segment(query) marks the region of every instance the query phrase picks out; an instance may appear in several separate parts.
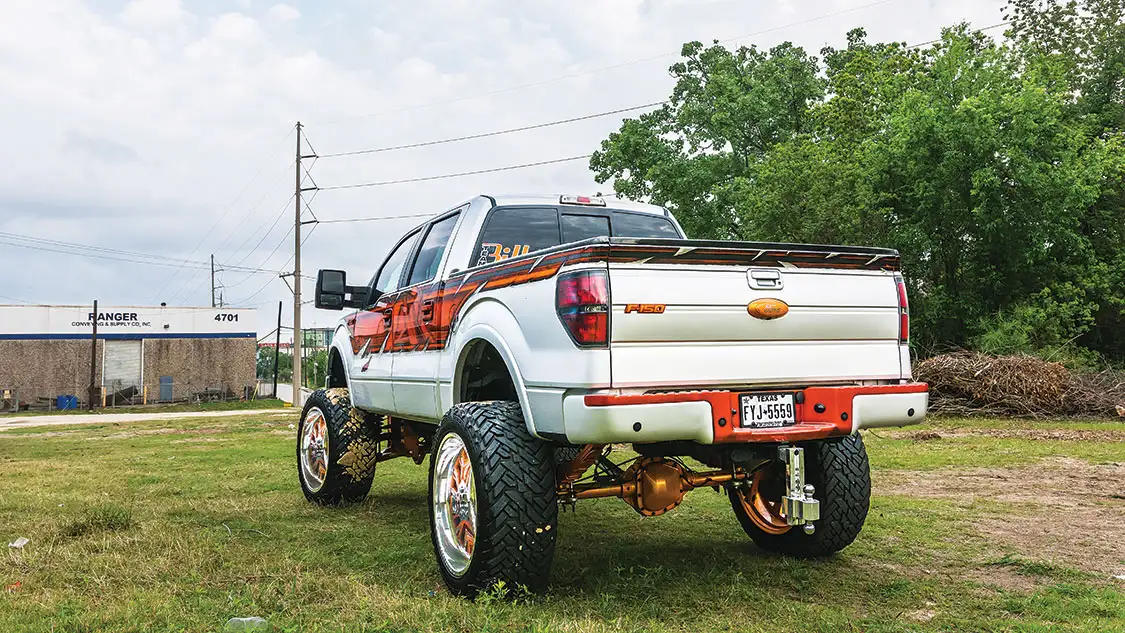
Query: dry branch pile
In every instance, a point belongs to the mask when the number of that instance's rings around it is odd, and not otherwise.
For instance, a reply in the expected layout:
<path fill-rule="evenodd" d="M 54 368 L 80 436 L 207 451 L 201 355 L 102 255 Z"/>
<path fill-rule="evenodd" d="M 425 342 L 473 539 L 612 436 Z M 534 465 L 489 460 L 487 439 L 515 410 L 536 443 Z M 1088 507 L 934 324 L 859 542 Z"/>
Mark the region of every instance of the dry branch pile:
<path fill-rule="evenodd" d="M 1061 364 L 1029 356 L 992 356 L 970 352 L 959 352 L 936 356 L 914 364 L 914 378 L 930 384 L 930 412 L 960 415 L 1006 415 L 1030 417 L 1112 417 L 1125 416 L 1125 377 L 1119 372 L 1105 372 L 1090 374 L 1072 373 Z"/>

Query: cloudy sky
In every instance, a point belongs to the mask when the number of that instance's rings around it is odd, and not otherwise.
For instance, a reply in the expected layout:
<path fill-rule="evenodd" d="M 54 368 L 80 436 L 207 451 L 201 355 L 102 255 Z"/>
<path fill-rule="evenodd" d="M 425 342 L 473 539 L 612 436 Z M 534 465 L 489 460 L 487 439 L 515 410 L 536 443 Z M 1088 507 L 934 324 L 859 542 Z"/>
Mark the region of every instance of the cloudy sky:
<path fill-rule="evenodd" d="M 847 30 L 862 25 L 872 40 L 929 41 L 943 26 L 965 20 L 980 28 L 1000 21 L 1001 0 L 432 0 L 289 0 L 3 0 L 0 27 L 0 303 L 112 304 L 123 305 L 207 305 L 210 301 L 209 273 L 202 266 L 212 253 L 221 264 L 277 270 L 290 267 L 292 213 L 294 122 L 303 121 L 311 149 L 320 155 L 475 134 L 662 101 L 672 85 L 667 71 L 684 41 L 717 39 L 768 47 L 787 40 L 812 50 L 843 43 Z M 481 140 L 360 156 L 319 159 L 310 170 L 316 185 L 327 186 L 431 176 L 589 154 L 622 120 L 617 116 Z M 591 192 L 598 188 L 583 160 L 528 169 L 415 184 L 318 192 L 309 207 L 319 220 L 437 213 L 481 192 Z M 418 219 L 319 225 L 306 242 L 303 267 L 311 275 L 320 267 L 344 268 L 365 281 L 396 239 Z M 226 302 L 260 308 L 259 333 L 271 331 L 278 300 L 292 301 L 285 284 L 272 275 L 220 272 Z M 12 238 L 12 234 L 99 247 L 102 259 L 68 254 L 74 247 Z M 183 266 L 140 264 L 136 252 L 190 261 Z M 308 308 L 304 323 L 330 325 L 338 315 Z"/>

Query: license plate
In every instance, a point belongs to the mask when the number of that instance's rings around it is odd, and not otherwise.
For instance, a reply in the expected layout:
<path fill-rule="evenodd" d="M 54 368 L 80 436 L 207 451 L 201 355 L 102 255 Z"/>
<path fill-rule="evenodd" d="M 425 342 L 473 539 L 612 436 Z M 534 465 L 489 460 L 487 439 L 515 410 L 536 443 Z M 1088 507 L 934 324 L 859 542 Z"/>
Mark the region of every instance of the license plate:
<path fill-rule="evenodd" d="M 740 395 L 741 415 L 741 426 L 751 428 L 773 428 L 787 426 L 796 424 L 794 401 L 794 394 L 790 393 L 756 393 Z"/>

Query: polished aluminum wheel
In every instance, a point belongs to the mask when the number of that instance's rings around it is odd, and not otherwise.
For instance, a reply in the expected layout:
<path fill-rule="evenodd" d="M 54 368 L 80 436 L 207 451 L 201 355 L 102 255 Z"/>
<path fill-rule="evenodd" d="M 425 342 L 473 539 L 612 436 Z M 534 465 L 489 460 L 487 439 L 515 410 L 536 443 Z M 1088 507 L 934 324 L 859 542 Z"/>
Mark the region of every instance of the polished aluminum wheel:
<path fill-rule="evenodd" d="M 314 493 L 319 491 L 323 486 L 327 475 L 329 454 L 328 424 L 324 414 L 318 407 L 311 407 L 308 412 L 302 426 L 300 441 L 300 454 L 301 476 L 308 491 Z"/>
<path fill-rule="evenodd" d="M 439 551 L 444 564 L 451 574 L 459 577 L 465 574 L 471 562 L 475 546 L 477 523 L 476 493 L 472 465 L 463 440 L 454 432 L 444 437 L 439 447 L 434 465 L 433 497 L 434 529 Z"/>

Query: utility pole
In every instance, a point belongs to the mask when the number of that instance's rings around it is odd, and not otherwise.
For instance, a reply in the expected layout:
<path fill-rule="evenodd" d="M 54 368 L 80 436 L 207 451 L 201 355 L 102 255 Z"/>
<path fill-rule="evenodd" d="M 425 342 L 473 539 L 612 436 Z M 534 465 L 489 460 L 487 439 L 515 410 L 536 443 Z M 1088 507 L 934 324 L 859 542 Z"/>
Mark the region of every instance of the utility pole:
<path fill-rule="evenodd" d="M 296 125 L 295 186 L 294 268 L 293 277 L 294 311 L 293 319 L 292 372 L 293 394 L 293 407 L 299 407 L 303 404 L 301 395 L 302 379 L 301 352 L 301 277 L 302 179 L 302 124 L 298 121 Z"/>
<path fill-rule="evenodd" d="M 277 328 L 275 338 L 275 349 L 273 375 L 273 398 L 278 398 L 277 388 L 278 382 L 279 360 L 280 341 L 282 317 L 283 302 L 279 300 L 277 324 Z"/>
<path fill-rule="evenodd" d="M 216 308 L 215 293 L 215 276 L 214 259 L 214 255 L 211 253 L 210 260 L 211 284 L 211 304 L 212 308 Z"/>
<path fill-rule="evenodd" d="M 98 301 L 94 299 L 93 308 L 93 312 L 91 320 L 93 325 L 91 343 L 90 372 L 90 379 L 88 391 L 88 409 L 92 411 L 95 407 L 96 389 L 96 362 L 97 340 Z"/>

